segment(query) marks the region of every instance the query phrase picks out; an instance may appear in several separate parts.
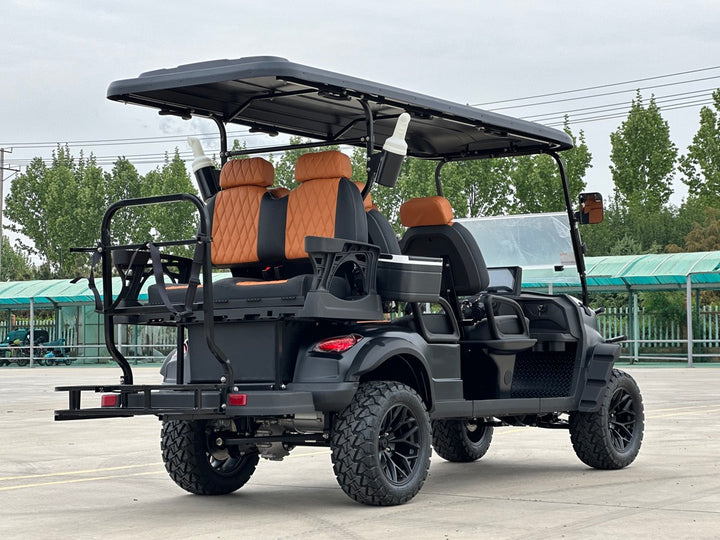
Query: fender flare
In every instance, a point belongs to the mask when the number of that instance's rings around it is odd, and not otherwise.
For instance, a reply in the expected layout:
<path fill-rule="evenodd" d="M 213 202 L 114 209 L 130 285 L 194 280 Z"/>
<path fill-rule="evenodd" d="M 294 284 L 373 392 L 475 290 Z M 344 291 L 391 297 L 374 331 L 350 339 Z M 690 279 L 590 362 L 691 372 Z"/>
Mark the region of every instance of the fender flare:
<path fill-rule="evenodd" d="M 620 354 L 620 346 L 615 343 L 602 342 L 597 344 L 589 351 L 587 363 L 584 370 L 584 385 L 581 391 L 577 407 L 578 412 L 592 412 L 596 411 L 600 408 L 605 391 L 615 363 Z"/>
<path fill-rule="evenodd" d="M 409 366 L 415 377 L 419 377 L 420 392 L 427 401 L 428 408 L 434 401 L 434 389 L 431 382 L 430 371 L 427 359 L 426 346 L 416 343 L 409 339 L 399 336 L 376 336 L 366 343 L 355 357 L 345 375 L 345 380 L 349 382 L 359 382 L 362 376 L 375 371 L 391 359 L 399 357 L 404 359 L 408 364 L 416 363 L 416 370 Z"/>

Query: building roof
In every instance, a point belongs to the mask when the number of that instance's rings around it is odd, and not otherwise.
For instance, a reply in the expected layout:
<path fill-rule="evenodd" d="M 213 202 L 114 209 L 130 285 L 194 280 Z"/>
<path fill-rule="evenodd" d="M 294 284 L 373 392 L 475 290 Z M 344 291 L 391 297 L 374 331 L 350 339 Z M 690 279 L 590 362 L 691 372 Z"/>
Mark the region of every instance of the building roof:
<path fill-rule="evenodd" d="M 720 251 L 706 252 L 593 257 L 586 258 L 586 270 L 589 290 L 597 292 L 664 290 L 685 289 L 689 276 L 692 288 L 699 289 L 720 289 Z M 539 288 L 546 289 L 551 282 L 555 291 L 562 290 L 569 292 L 579 290 L 579 281 L 575 275 L 575 268 L 570 268 L 557 273 L 551 268 L 535 268 L 523 270 L 523 288 Z"/>

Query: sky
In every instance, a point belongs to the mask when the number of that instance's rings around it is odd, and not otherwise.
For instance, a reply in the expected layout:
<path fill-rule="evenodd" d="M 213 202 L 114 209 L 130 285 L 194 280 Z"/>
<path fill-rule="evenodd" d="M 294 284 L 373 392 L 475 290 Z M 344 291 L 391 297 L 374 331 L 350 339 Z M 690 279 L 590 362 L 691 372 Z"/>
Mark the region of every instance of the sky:
<path fill-rule="evenodd" d="M 720 87 L 720 3 L 716 0 L 651 1 L 449 0 L 442 2 L 422 0 L 302 1 L 248 2 L 244 1 L 62 0 L 1 0 L 0 38 L 3 75 L 0 86 L 0 147 L 14 150 L 6 155 L 6 166 L 22 169 L 33 156 L 49 157 L 56 143 L 68 143 L 74 155 L 93 153 L 106 171 L 117 156 L 127 156 L 143 172 L 155 167 L 164 152 L 190 150 L 179 136 L 216 131 L 210 121 L 161 117 L 153 110 L 106 100 L 107 86 L 116 79 L 133 78 L 145 71 L 205 60 L 270 55 L 462 103 L 485 104 L 483 108 L 527 118 L 532 115 L 569 112 L 574 134 L 583 129 L 594 162 L 586 177 L 589 190 L 612 194 L 609 134 L 618 129 L 638 87 L 647 101 L 651 95 L 668 100 L 662 113 L 681 154 L 697 132 L 700 104 L 709 102 L 711 90 Z M 614 115 L 600 112 L 594 116 L 616 116 L 594 121 L 579 121 L 590 106 L 617 104 Z M 506 103 L 492 102 L 601 86 L 614 85 L 594 90 Z M 686 191 L 678 176 L 672 201 L 679 204 Z M 499 108 L 568 98 L 574 100 L 508 109 Z M 263 140 L 241 134 L 249 146 L 268 144 Z M 5 170 L 5 195 L 14 175 Z"/>

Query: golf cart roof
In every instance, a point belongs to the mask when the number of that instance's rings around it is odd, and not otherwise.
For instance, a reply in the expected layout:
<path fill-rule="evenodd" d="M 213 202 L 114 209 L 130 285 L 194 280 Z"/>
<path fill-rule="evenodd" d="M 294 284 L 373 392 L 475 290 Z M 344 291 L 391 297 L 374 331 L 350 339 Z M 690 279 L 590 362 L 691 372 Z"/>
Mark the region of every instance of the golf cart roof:
<path fill-rule="evenodd" d="M 528 154 L 565 150 L 572 147 L 572 138 L 564 132 L 533 123 L 373 82 L 290 62 L 284 58 L 263 56 L 188 64 L 173 68 L 147 72 L 134 79 L 114 81 L 108 88 L 107 97 L 112 100 L 149 106 L 166 115 L 209 117 L 225 124 L 232 123 L 248 126 L 251 130 L 273 134 L 278 132 L 342 144 L 365 146 L 362 138 L 366 136 L 366 106 L 372 111 L 375 144 L 378 148 L 392 134 L 398 114 L 408 111 L 412 117 L 407 135 L 408 155 L 423 158 L 453 160 Z"/>

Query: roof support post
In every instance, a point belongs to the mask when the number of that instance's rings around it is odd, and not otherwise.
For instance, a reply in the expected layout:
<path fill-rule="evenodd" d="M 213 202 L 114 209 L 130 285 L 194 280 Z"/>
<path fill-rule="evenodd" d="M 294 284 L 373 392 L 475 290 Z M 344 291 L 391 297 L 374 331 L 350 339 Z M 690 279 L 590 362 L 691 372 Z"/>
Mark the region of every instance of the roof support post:
<path fill-rule="evenodd" d="M 688 274 L 686 278 L 686 318 L 687 340 L 687 367 L 693 367 L 693 324 L 692 320 L 693 316 L 692 301 L 692 283 L 691 274 Z"/>
<path fill-rule="evenodd" d="M 583 304 L 588 305 L 588 295 L 586 271 L 584 257 L 584 247 L 581 240 L 578 228 L 578 223 L 573 209 L 568 180 L 564 164 L 560 156 L 553 151 L 548 153 L 556 162 L 561 180 L 570 229 L 571 237 L 576 265 L 581 285 Z"/>
<path fill-rule="evenodd" d="M 35 339 L 34 330 L 34 298 L 30 298 L 30 313 L 29 317 L 30 335 L 29 351 L 30 363 L 30 368 L 34 367 L 34 343 Z"/>
<path fill-rule="evenodd" d="M 220 135 L 220 150 L 221 166 L 225 164 L 227 160 L 228 142 L 227 137 L 227 133 L 225 125 L 222 120 L 214 116 L 210 117 L 215 123 L 218 128 Z"/>
<path fill-rule="evenodd" d="M 639 306 L 637 293 L 628 286 L 628 309 L 627 313 L 628 317 L 627 326 L 627 330 L 630 335 L 629 344 L 630 342 L 631 364 L 639 363 L 639 341 L 640 337 L 639 320 Z"/>

